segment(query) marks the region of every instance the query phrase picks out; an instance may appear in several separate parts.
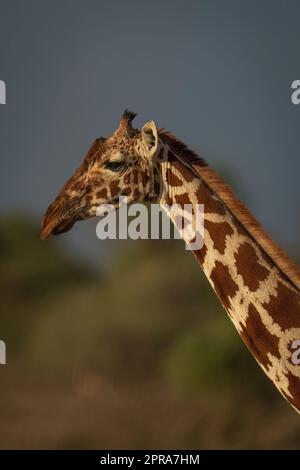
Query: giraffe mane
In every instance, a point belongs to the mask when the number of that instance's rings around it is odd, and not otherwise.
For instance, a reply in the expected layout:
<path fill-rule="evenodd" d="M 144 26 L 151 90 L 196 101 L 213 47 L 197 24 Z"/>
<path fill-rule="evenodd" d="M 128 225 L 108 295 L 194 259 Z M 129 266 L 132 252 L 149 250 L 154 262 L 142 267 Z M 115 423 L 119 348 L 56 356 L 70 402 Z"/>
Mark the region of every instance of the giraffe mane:
<path fill-rule="evenodd" d="M 184 161 L 196 175 L 200 177 L 205 184 L 216 194 L 229 210 L 245 229 L 251 237 L 255 239 L 262 249 L 273 261 L 278 268 L 299 291 L 300 289 L 300 270 L 277 244 L 273 240 L 265 231 L 262 226 L 241 201 L 237 197 L 229 186 L 221 178 L 205 161 L 176 137 L 164 129 L 159 129 L 159 136 L 168 144 L 175 158 L 177 153 L 179 158 Z"/>
<path fill-rule="evenodd" d="M 207 166 L 205 160 L 198 155 L 174 135 L 162 127 L 158 132 L 163 141 L 169 145 L 170 149 L 174 151 L 174 157 L 177 153 L 187 164 L 194 164 L 202 166 Z"/>

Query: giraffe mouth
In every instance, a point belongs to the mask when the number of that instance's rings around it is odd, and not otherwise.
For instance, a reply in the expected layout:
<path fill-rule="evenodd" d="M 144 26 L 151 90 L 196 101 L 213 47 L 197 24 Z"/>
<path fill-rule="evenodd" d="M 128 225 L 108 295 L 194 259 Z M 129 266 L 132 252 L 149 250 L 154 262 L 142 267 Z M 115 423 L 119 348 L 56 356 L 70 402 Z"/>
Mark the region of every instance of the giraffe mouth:
<path fill-rule="evenodd" d="M 63 196 L 60 194 L 48 208 L 43 218 L 41 225 L 40 237 L 43 240 L 47 238 L 51 235 L 57 235 L 69 231 L 78 220 L 82 220 L 88 216 L 84 213 L 87 209 L 85 200 L 82 196 L 82 194 L 75 197 Z"/>
<path fill-rule="evenodd" d="M 82 206 L 78 204 L 78 201 L 72 203 L 71 205 L 61 204 L 57 205 L 56 201 L 49 206 L 43 218 L 41 226 L 40 236 L 42 240 L 46 239 L 51 235 L 58 235 L 68 231 L 71 229 L 77 220 L 81 220 L 83 217 L 81 212 Z"/>
<path fill-rule="evenodd" d="M 50 235 L 58 235 L 68 231 L 72 228 L 75 222 L 75 221 L 70 220 L 66 220 L 62 221 L 57 217 L 54 218 L 49 220 L 45 219 L 43 220 L 40 235 L 41 239 L 43 240 L 47 239 Z"/>

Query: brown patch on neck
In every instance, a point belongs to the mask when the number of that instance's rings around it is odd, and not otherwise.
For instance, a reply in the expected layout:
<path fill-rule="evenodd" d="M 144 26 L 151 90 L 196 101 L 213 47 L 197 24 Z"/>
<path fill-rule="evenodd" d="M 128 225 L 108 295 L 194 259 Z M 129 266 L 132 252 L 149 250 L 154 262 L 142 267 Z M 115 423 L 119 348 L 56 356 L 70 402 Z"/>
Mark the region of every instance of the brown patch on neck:
<path fill-rule="evenodd" d="M 224 306 L 227 311 L 230 306 L 230 298 L 234 297 L 238 290 L 238 286 L 233 280 L 231 275 L 230 275 L 228 267 L 221 263 L 222 262 L 217 261 L 211 273 L 210 278 L 214 285 L 214 288 L 220 300 Z"/>
<path fill-rule="evenodd" d="M 268 270 L 259 264 L 259 260 L 253 247 L 249 243 L 245 242 L 244 244 L 239 247 L 238 251 L 235 255 L 236 267 L 238 272 L 242 277 L 245 284 L 252 292 L 257 290 L 261 281 L 265 280 L 269 272 Z"/>
<path fill-rule="evenodd" d="M 300 328 L 300 295 L 279 282 L 277 289 L 276 296 L 272 295 L 270 300 L 268 303 L 264 303 L 263 306 L 268 312 L 275 322 L 284 330 L 291 328 Z"/>
<path fill-rule="evenodd" d="M 262 322 L 261 318 L 254 305 L 250 304 L 246 324 L 241 335 L 250 352 L 254 355 L 258 362 L 266 368 L 271 364 L 268 354 L 269 353 L 278 358 L 280 358 L 279 347 L 278 349 L 279 342 L 278 338 L 270 333 L 269 331 Z"/>
<path fill-rule="evenodd" d="M 229 237 L 234 234 L 233 230 L 228 223 L 224 222 L 220 223 L 214 223 L 207 220 L 204 220 L 204 228 L 208 230 L 210 236 L 213 241 L 215 249 L 222 254 L 224 254 L 226 246 L 227 237 Z"/>
<path fill-rule="evenodd" d="M 175 201 L 172 201 L 175 203 L 179 205 L 183 208 L 186 205 L 191 205 L 191 201 L 189 196 L 188 193 L 183 193 L 185 194 L 175 195 Z"/>

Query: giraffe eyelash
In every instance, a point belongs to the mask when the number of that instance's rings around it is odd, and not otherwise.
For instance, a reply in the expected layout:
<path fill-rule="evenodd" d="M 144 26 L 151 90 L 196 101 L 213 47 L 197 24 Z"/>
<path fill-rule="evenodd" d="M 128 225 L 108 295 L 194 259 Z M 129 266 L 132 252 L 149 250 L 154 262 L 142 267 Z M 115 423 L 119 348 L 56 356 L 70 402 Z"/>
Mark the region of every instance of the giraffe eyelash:
<path fill-rule="evenodd" d="M 124 161 L 114 160 L 116 161 L 109 161 L 105 163 L 104 168 L 114 172 L 118 172 L 125 168 L 126 164 Z"/>

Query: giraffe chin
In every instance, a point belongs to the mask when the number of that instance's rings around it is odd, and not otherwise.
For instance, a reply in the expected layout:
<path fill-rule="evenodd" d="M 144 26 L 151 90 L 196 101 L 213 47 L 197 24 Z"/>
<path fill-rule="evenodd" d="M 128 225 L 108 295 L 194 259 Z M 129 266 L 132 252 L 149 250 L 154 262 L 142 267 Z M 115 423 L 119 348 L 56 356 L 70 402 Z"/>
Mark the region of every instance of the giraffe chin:
<path fill-rule="evenodd" d="M 76 221 L 69 221 L 71 220 L 62 221 L 57 219 L 53 219 L 44 225 L 43 223 L 41 230 L 40 236 L 42 240 L 44 240 L 48 238 L 51 234 L 56 235 L 58 235 L 68 231 L 72 228 L 75 222 Z"/>

